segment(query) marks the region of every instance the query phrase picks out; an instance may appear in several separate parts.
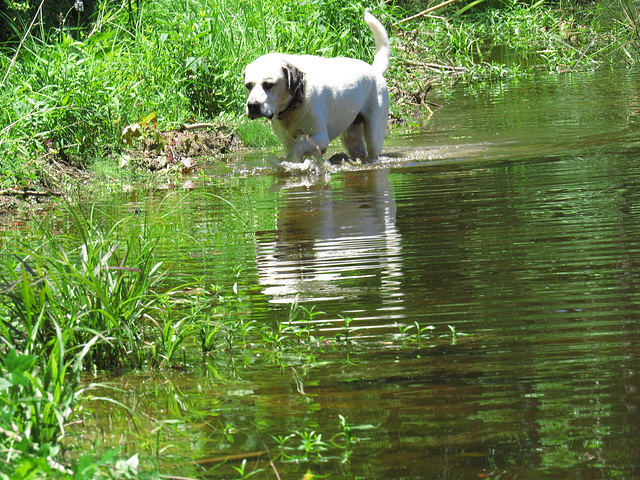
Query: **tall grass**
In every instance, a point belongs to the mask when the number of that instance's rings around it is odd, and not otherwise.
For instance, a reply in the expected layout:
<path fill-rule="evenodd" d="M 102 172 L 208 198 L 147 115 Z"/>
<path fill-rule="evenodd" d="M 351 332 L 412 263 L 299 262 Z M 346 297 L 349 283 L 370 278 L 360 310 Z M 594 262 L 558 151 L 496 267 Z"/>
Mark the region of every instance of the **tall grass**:
<path fill-rule="evenodd" d="M 185 287 L 174 279 L 173 286 L 167 285 L 169 271 L 163 263 L 155 260 L 155 248 L 162 235 L 162 215 L 156 218 L 133 214 L 109 226 L 109 221 L 93 210 L 86 214 L 69 207 L 68 214 L 73 221 L 74 235 L 61 241 L 44 227 L 40 229 L 43 240 L 42 245 L 35 247 L 20 245 L 10 248 L 14 253 L 3 258 L 2 285 L 0 295 L 8 300 L 6 314 L 11 320 L 10 328 L 40 345 L 45 345 L 62 330 L 67 350 L 75 351 L 89 344 L 94 344 L 83 356 L 84 362 L 99 369 L 118 367 L 139 368 L 168 361 L 179 343 L 191 329 L 188 319 L 175 320 L 174 311 L 179 302 L 172 293 Z"/>
<path fill-rule="evenodd" d="M 117 7 L 120 3 L 104 1 L 96 11 L 93 24 L 78 34 L 75 24 L 47 30 L 36 25 L 20 47 L 15 64 L 10 61 L 17 47 L 12 43 L 7 55 L 0 56 L 0 78 L 6 78 L 0 92 L 0 159 L 3 165 L 3 183 L 29 183 L 33 165 L 24 166 L 43 152 L 57 152 L 72 160 L 78 156 L 99 155 L 118 147 L 122 128 L 154 110 L 162 128 L 169 128 L 194 118 L 203 119 L 242 112 L 243 91 L 241 77 L 243 66 L 258 55 L 272 50 L 327 55 L 346 55 L 369 58 L 372 52 L 372 41 L 363 20 L 364 6 L 344 0 L 300 2 L 296 0 L 278 0 L 233 2 L 229 0 L 188 0 L 163 2 L 135 2 L 132 10 Z"/>
<path fill-rule="evenodd" d="M 160 208 L 157 215 L 132 215 L 114 223 L 94 209 L 86 213 L 68 206 L 67 214 L 71 221 L 69 236 L 60 240 L 43 224 L 40 232 L 42 244 L 35 247 L 27 245 L 5 245 L 0 260 L 0 408 L 0 478 L 41 478 L 70 478 L 73 471 L 59 463 L 62 441 L 70 418 L 83 393 L 81 374 L 90 366 L 96 369 L 161 367 L 170 363 L 184 341 L 194 335 L 197 321 L 207 316 L 201 309 L 183 308 L 190 303 L 173 294 L 192 283 L 181 284 L 174 278 L 169 282 L 168 271 L 161 262 L 155 260 L 155 249 L 162 235 L 165 215 Z M 73 478 L 89 478 L 102 464 L 111 462 L 115 456 L 109 452 L 95 462 L 88 453 L 81 457 Z"/>
<path fill-rule="evenodd" d="M 631 0 L 605 0 L 599 4 L 594 15 L 598 24 L 602 25 L 603 38 L 607 41 L 597 47 L 600 56 L 613 58 L 620 57 L 628 64 L 637 64 L 640 60 L 640 11 L 637 3 Z"/>

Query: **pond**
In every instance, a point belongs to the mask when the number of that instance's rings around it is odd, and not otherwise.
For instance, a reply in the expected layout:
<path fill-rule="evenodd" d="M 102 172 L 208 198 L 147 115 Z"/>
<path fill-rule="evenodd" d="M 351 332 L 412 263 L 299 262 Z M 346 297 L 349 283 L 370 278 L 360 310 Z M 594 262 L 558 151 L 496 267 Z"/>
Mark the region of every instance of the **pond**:
<path fill-rule="evenodd" d="M 335 478 L 389 479 L 632 478 L 640 477 L 640 162 L 640 74 L 636 71 L 602 69 L 594 72 L 531 77 L 474 87 L 461 84 L 430 99 L 444 106 L 416 127 L 395 127 L 377 164 L 339 170 L 323 177 L 279 179 L 271 175 L 262 153 L 228 158 L 231 174 L 220 177 L 203 168 L 186 179 L 187 191 L 96 195 L 91 201 L 115 218 L 162 203 L 177 209 L 171 216 L 173 236 L 161 245 L 161 254 L 179 270 L 215 280 L 239 303 L 237 315 L 248 326 L 286 320 L 295 299 L 310 315 L 301 316 L 318 347 L 275 362 L 246 350 L 192 361 L 186 369 L 98 378 L 122 390 L 118 399 L 139 414 L 137 435 L 129 435 L 129 415 L 114 405 L 100 410 L 91 439 L 119 439 L 125 453 L 155 453 L 163 474 L 199 478 L 302 478 L 308 473 Z M 331 338 L 346 330 L 351 340 L 348 347 L 334 348 Z"/>

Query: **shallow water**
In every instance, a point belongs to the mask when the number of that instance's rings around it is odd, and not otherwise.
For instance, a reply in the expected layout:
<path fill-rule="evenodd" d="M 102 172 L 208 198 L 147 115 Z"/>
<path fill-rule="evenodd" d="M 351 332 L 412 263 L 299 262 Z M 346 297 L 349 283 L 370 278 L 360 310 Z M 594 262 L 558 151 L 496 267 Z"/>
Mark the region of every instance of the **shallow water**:
<path fill-rule="evenodd" d="M 385 146 L 386 157 L 371 167 L 339 170 L 321 178 L 278 179 L 269 174 L 263 154 L 229 158 L 231 176 L 209 177 L 206 166 L 192 177 L 188 192 L 101 196 L 94 201 L 114 218 L 164 202 L 180 206 L 172 218 L 174 234 L 160 249 L 179 270 L 204 276 L 228 288 L 235 282 L 241 318 L 259 324 L 287 318 L 292 299 L 320 313 L 310 323 L 319 348 L 275 363 L 248 350 L 236 356 L 214 355 L 184 371 L 116 377 L 110 382 L 127 392 L 122 401 L 164 423 L 166 429 L 146 441 L 124 439 L 125 451 L 159 448 L 163 473 L 199 478 L 240 478 L 235 469 L 246 455 L 246 469 L 263 468 L 254 478 L 276 478 L 265 451 L 277 455 L 277 437 L 300 432 L 286 442 L 293 454 L 306 436 L 320 435 L 328 445 L 309 462 L 275 462 L 280 478 L 301 478 L 307 472 L 334 477 L 379 479 L 640 478 L 639 354 L 640 165 L 638 72 L 604 70 L 593 73 L 538 77 L 474 88 L 461 85 L 432 101 L 445 105 L 419 128 L 397 127 Z M 356 439 L 346 451 L 330 444 L 330 437 L 343 432 L 338 415 L 346 417 Z M 111 409 L 100 424 L 106 435 L 126 437 L 116 419 L 128 422 L 128 416 Z M 334 349 L 329 339 L 345 328 L 342 316 L 352 318 L 351 347 Z M 418 344 L 415 323 L 425 331 Z M 226 465 L 212 468 L 229 455 Z"/>

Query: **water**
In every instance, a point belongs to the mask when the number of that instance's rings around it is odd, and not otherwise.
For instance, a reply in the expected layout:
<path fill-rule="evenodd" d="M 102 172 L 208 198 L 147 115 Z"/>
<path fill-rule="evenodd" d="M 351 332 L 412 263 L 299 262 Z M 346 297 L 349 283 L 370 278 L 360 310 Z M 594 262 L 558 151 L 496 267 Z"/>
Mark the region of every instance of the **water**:
<path fill-rule="evenodd" d="M 473 89 L 462 84 L 434 101 L 445 105 L 417 130 L 398 127 L 385 146 L 388 156 L 369 169 L 337 172 L 326 178 L 278 180 L 268 174 L 261 155 L 230 159 L 235 175 L 209 179 L 206 169 L 192 178 L 196 187 L 187 194 L 171 193 L 164 202 L 181 202 L 179 212 L 170 217 L 175 234 L 159 247 L 179 270 L 206 276 L 230 289 L 236 281 L 242 319 L 260 324 L 286 319 L 293 298 L 320 313 L 310 322 L 319 347 L 277 363 L 248 351 L 236 356 L 214 355 L 183 371 L 123 375 L 109 381 L 126 392 L 120 400 L 142 414 L 138 436 L 125 434 L 128 415 L 111 407 L 97 422 L 108 438 L 120 438 L 126 452 L 153 452 L 158 439 L 163 473 L 199 478 L 237 478 L 242 458 L 247 458 L 246 471 L 263 467 L 253 478 L 276 478 L 267 456 L 278 452 L 277 438 L 300 432 L 286 441 L 289 454 L 303 454 L 304 436 L 328 443 L 307 462 L 274 461 L 281 478 L 302 478 L 307 471 L 336 478 L 390 479 L 640 478 L 639 314 L 640 210 L 639 73 L 619 70 L 530 78 Z M 136 192 L 126 197 L 108 195 L 94 200 L 114 217 L 153 207 L 165 194 Z M 353 346 L 333 350 L 331 338 L 344 329 L 343 317 L 352 318 Z M 346 451 L 330 443 L 344 444 L 340 415 L 352 426 L 353 443 Z M 425 332 L 419 344 L 415 338 L 416 323 Z M 166 422 L 156 438 L 157 420 Z M 403 337 L 399 331 L 413 325 Z"/>

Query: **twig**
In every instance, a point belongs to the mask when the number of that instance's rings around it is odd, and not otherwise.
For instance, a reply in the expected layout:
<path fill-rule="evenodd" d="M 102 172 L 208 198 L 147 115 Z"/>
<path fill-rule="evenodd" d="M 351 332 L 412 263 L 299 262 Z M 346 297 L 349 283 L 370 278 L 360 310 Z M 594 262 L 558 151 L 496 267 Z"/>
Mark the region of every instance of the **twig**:
<path fill-rule="evenodd" d="M 162 475 L 161 473 L 160 478 L 166 479 L 177 480 L 197 480 L 191 477 L 174 476 L 170 475 Z"/>
<path fill-rule="evenodd" d="M 14 55 L 0 84 L 0 88 L 4 87 L 5 82 L 9 74 L 15 63 L 20 50 L 26 38 L 29 34 L 42 7 L 45 0 L 41 0 L 41 2 L 33 18 L 29 27 L 26 31 Z"/>
<path fill-rule="evenodd" d="M 449 71 L 457 73 L 468 73 L 469 69 L 465 67 L 455 67 L 457 66 L 439 64 L 422 62 L 414 61 L 415 60 L 404 59 L 402 61 L 410 65 L 421 67 L 437 71 L 443 71 L 441 70 Z"/>
<path fill-rule="evenodd" d="M 262 441 L 263 445 L 266 451 L 269 458 L 270 465 L 272 466 L 272 470 L 273 469 L 276 476 L 277 480 L 281 480 L 281 479 L 276 468 L 274 464 L 269 450 L 264 441 L 263 439 Z"/>
<path fill-rule="evenodd" d="M 581 54 L 577 61 L 574 63 L 570 70 L 572 71 L 575 69 L 585 56 L 590 48 L 592 47 L 595 41 L 595 39 L 591 41 L 591 42 L 585 49 Z"/>
<path fill-rule="evenodd" d="M 185 130 L 194 130 L 202 128 L 211 128 L 215 129 L 216 125 L 209 123 L 197 123 L 193 124 L 183 125 Z"/>
<path fill-rule="evenodd" d="M 454 2 L 456 0 L 448 0 L 446 1 L 433 7 L 431 7 L 410 17 L 406 18 L 395 23 L 394 25 L 398 25 L 412 20 L 419 17 L 424 16 L 436 10 L 449 4 Z"/>
<path fill-rule="evenodd" d="M 196 460 L 195 463 L 199 465 L 206 465 L 212 463 L 220 463 L 230 461 L 236 461 L 245 459 L 258 457 L 264 454 L 264 451 L 254 452 L 241 454 L 231 455 L 219 457 Z M 191 462 L 187 462 L 186 464 Z"/>

